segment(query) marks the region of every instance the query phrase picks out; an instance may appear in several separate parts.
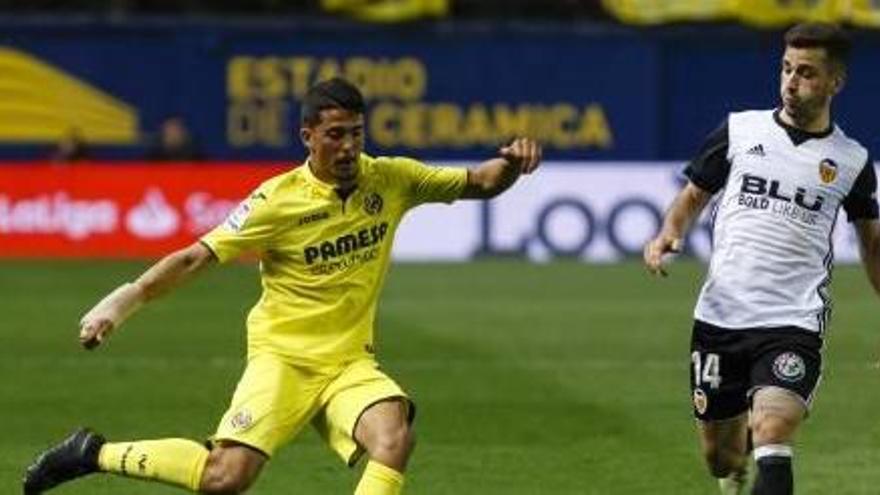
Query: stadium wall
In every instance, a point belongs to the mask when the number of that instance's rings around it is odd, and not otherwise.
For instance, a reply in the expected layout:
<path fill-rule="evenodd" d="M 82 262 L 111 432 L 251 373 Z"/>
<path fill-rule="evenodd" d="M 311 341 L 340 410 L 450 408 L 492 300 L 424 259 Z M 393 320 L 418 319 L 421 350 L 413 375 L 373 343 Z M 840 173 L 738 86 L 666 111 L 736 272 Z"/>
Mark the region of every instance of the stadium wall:
<path fill-rule="evenodd" d="M 286 169 L 268 164 L 258 167 L 242 163 L 180 164 L 109 164 L 60 167 L 49 164 L 25 163 L 4 165 L 0 177 L 0 257 L 125 258 L 156 258 L 191 242 L 217 224 L 263 180 Z M 490 202 L 463 201 L 450 205 L 425 205 L 410 212 L 399 229 L 393 257 L 402 261 L 465 261 L 488 255 L 518 256 L 540 262 L 567 257 L 590 262 L 612 262 L 640 255 L 643 244 L 657 229 L 663 212 L 681 185 L 681 162 L 549 162 L 535 175 L 523 178 L 512 190 Z M 686 251 L 705 260 L 710 250 L 710 221 L 705 217 L 688 237 Z M 835 231 L 835 255 L 838 262 L 853 262 L 859 258 L 852 229 L 844 226 Z"/>
<path fill-rule="evenodd" d="M 775 105 L 780 33 L 719 26 L 641 30 L 632 28 L 535 24 L 430 24 L 396 28 L 291 20 L 236 21 L 147 18 L 108 20 L 85 17 L 25 19 L 0 17 L 0 85 L 16 90 L 0 101 L 0 158 L 36 158 L 72 127 L 79 127 L 94 148 L 95 158 L 141 158 L 163 118 L 180 114 L 195 133 L 208 157 L 221 160 L 284 160 L 301 158 L 303 151 L 294 131 L 301 97 L 312 82 L 339 73 L 359 82 L 369 99 L 368 138 L 374 153 L 411 155 L 425 159 L 476 159 L 494 150 L 497 144 L 517 134 L 530 134 L 543 140 L 549 160 L 681 160 L 691 156 L 704 136 L 731 110 Z M 836 104 L 841 125 L 878 155 L 880 144 L 872 129 L 880 77 L 873 54 L 880 51 L 878 34 L 859 33 L 848 86 Z"/>

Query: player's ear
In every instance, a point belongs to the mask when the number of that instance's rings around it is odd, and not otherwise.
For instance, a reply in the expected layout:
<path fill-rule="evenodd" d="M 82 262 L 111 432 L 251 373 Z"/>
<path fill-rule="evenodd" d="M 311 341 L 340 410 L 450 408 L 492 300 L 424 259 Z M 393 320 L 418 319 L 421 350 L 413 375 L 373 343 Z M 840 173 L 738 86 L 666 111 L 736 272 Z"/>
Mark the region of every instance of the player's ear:
<path fill-rule="evenodd" d="M 309 149 L 309 142 L 311 138 L 313 132 L 311 128 L 305 127 L 301 127 L 299 132 L 301 141 L 305 148 Z"/>
<path fill-rule="evenodd" d="M 835 75 L 834 82 L 834 93 L 836 94 L 840 92 L 844 88 L 846 81 L 846 71 L 840 71 Z"/>
<path fill-rule="evenodd" d="M 831 66 L 832 73 L 833 94 L 838 94 L 844 87 L 846 82 L 847 76 L 847 72 L 846 67 L 842 64 L 836 63 Z"/>

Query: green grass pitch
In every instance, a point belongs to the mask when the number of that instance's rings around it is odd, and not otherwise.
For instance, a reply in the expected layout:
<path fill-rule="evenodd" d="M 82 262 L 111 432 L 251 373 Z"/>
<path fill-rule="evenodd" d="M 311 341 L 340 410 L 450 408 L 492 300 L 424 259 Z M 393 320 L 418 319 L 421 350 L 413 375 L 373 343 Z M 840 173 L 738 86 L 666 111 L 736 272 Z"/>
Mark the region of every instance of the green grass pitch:
<path fill-rule="evenodd" d="M 703 266 L 684 262 L 674 265 L 669 279 L 650 279 L 636 263 L 604 266 L 564 263 L 534 265 L 506 260 L 456 265 L 395 265 L 391 271 L 377 322 L 380 362 L 418 401 L 418 444 L 407 479 L 407 493 L 427 495 L 497 494 L 708 495 L 716 492 L 699 459 L 689 406 L 687 350 L 693 302 L 702 277 Z M 224 409 L 243 366 L 244 315 L 259 294 L 255 267 L 236 264 L 218 269 L 138 314 L 104 347 L 91 353 L 79 350 L 75 336 L 78 317 L 112 287 L 139 274 L 142 263 L 13 261 L 0 263 L 0 495 L 20 493 L 20 472 L 37 452 L 80 425 L 91 425 L 114 440 L 182 436 L 198 439 L 210 434 Z M 868 495 L 880 492 L 880 370 L 872 367 L 880 352 L 880 305 L 858 267 L 840 267 L 832 285 L 837 304 L 827 345 L 825 375 L 814 409 L 799 438 L 795 460 L 797 494 Z M 360 470 L 349 470 L 309 431 L 276 455 L 251 494 L 343 494 L 352 492 Z M 107 476 L 95 476 L 57 489 L 57 494 L 182 494 L 173 488 Z"/>

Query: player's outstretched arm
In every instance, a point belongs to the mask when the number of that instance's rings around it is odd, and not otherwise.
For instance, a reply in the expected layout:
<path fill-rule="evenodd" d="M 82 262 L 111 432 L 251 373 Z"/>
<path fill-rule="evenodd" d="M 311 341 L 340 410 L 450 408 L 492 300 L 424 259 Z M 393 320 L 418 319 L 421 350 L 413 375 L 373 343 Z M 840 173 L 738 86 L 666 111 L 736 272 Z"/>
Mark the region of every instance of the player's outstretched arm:
<path fill-rule="evenodd" d="M 107 336 L 145 303 L 156 298 L 182 284 L 214 262 L 215 258 L 209 249 L 197 241 L 188 247 L 170 254 L 152 266 L 135 281 L 121 285 L 103 299 L 83 316 L 80 322 L 79 340 L 85 348 L 91 349 L 100 345 Z"/>
<path fill-rule="evenodd" d="M 862 262 L 870 282 L 876 293 L 880 296 L 880 221 L 873 219 L 861 219 L 854 221 L 854 224 L 859 241 L 860 253 Z"/>
<path fill-rule="evenodd" d="M 853 222 L 859 242 L 860 253 L 863 265 L 870 283 L 876 294 L 880 295 L 880 222 L 875 219 L 858 219 Z M 874 368 L 880 368 L 880 359 L 874 362 Z"/>
<path fill-rule="evenodd" d="M 646 244 L 643 252 L 644 260 L 647 270 L 654 275 L 668 276 L 664 266 L 664 255 L 680 252 L 684 236 L 712 197 L 711 193 L 700 188 L 689 181 L 674 200 L 666 214 L 660 231 L 657 236 Z"/>
<path fill-rule="evenodd" d="M 529 174 L 536 170 L 540 163 L 542 152 L 540 144 L 530 138 L 517 138 L 508 145 L 499 149 L 499 157 L 488 160 L 468 171 L 467 183 L 461 195 L 461 199 L 491 199 L 510 187 L 518 179 L 521 174 Z"/>

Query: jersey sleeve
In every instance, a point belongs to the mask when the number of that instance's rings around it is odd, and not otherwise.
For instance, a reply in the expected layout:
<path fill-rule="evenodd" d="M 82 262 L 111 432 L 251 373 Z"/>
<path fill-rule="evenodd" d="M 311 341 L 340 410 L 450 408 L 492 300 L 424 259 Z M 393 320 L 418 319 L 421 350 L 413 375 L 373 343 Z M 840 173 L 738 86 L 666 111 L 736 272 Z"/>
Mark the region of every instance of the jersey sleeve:
<path fill-rule="evenodd" d="M 262 252 L 269 248 L 273 236 L 277 225 L 275 213 L 266 194 L 258 189 L 236 207 L 223 222 L 201 238 L 200 242 L 209 248 L 220 262 L 225 262 L 248 252 Z"/>
<path fill-rule="evenodd" d="M 870 156 L 866 163 L 843 202 L 844 209 L 850 222 L 860 219 L 874 219 L 878 218 L 878 205 L 876 196 L 877 182 L 875 170 Z"/>
<path fill-rule="evenodd" d="M 438 202 L 451 203 L 460 197 L 465 187 L 467 180 L 467 169 L 463 167 L 429 166 L 419 161 L 408 158 L 394 158 L 393 161 L 395 170 L 403 187 L 410 206 L 414 206 L 425 203 L 433 203 Z"/>
<path fill-rule="evenodd" d="M 685 176 L 699 188 L 714 194 L 725 186 L 730 170 L 730 163 L 728 158 L 729 142 L 729 130 L 726 118 L 723 123 L 706 138 L 697 156 L 689 162 L 684 171 Z"/>

